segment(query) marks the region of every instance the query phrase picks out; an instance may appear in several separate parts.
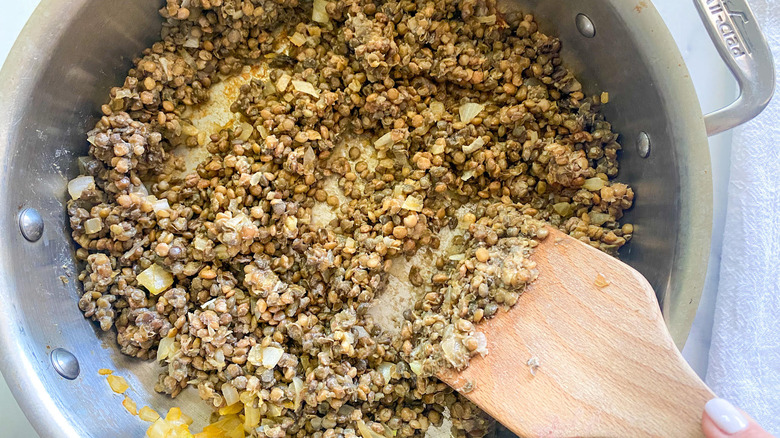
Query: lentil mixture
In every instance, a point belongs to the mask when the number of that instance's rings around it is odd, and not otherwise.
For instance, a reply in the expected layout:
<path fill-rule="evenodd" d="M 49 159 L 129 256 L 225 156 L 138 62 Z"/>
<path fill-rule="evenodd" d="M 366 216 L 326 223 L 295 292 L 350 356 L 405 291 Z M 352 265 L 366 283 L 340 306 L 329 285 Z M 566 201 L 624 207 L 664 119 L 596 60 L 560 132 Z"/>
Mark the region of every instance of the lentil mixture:
<path fill-rule="evenodd" d="M 491 430 L 493 420 L 434 376 L 441 367 L 465 367 L 473 354 L 488 354 L 475 324 L 512 305 L 536 274 L 529 255 L 549 224 L 613 255 L 632 237 L 633 226 L 617 222 L 633 201 L 633 189 L 612 180 L 618 173 L 618 137 L 597 110 L 609 97 L 585 95 L 578 80 L 561 64 L 559 40 L 539 32 L 533 16 L 499 11 L 494 0 L 355 0 L 300 2 L 296 0 L 169 0 L 160 12 L 165 19 L 160 40 L 136 59 L 122 86 L 112 88 L 96 127 L 88 133 L 89 155 L 80 159 L 81 175 L 69 183 L 68 209 L 84 290 L 78 306 L 105 331 L 115 330 L 122 353 L 167 365 L 154 389 L 174 397 L 190 385 L 215 409 L 215 423 L 201 435 L 271 437 L 417 437 L 449 420 L 454 436 L 483 436 Z M 195 127 L 189 116 L 210 99 L 209 88 L 252 67 L 264 75 L 244 82 L 230 108 L 241 120 L 208 133 Z M 408 292 L 408 306 L 387 319 L 381 310 L 394 307 L 392 288 Z M 206 150 L 192 173 L 176 150 Z"/>

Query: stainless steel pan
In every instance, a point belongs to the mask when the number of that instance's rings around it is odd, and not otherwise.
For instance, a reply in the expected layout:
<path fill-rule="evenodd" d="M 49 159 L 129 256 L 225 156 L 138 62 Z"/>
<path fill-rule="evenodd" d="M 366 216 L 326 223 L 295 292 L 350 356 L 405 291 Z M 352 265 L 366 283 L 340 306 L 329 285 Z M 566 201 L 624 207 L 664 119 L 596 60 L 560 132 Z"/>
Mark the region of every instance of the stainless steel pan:
<path fill-rule="evenodd" d="M 120 83 L 134 57 L 159 37 L 158 0 L 43 0 L 20 37 L 0 74 L 0 205 L 5 206 L 0 214 L 0 341 L 0 369 L 32 424 L 42 436 L 92 437 L 143 436 L 147 424 L 127 414 L 96 370 L 109 367 L 128 377 L 136 400 L 162 411 L 177 404 L 202 421 L 208 410 L 195 394 L 185 394 L 174 401 L 152 392 L 158 365 L 130 359 L 119 354 L 111 335 L 104 335 L 83 317 L 76 304 L 80 294 L 65 211 L 66 181 L 77 174 L 76 157 L 86 154 L 85 131 L 93 126 L 109 88 Z M 507 8 L 519 7 L 537 15 L 544 31 L 557 35 L 564 41 L 565 57 L 591 92 L 605 90 L 611 95 L 606 115 L 621 134 L 624 148 L 620 178 L 634 186 L 638 198 L 628 220 L 635 225 L 635 238 L 621 256 L 648 278 L 657 292 L 666 320 L 678 346 L 686 339 L 700 298 L 710 245 L 712 193 L 707 137 L 749 120 L 764 108 L 773 93 L 774 73 L 770 52 L 744 0 L 695 0 L 713 41 L 739 83 L 741 95 L 731 106 L 703 117 L 686 67 L 664 23 L 649 0 L 508 0 Z"/>

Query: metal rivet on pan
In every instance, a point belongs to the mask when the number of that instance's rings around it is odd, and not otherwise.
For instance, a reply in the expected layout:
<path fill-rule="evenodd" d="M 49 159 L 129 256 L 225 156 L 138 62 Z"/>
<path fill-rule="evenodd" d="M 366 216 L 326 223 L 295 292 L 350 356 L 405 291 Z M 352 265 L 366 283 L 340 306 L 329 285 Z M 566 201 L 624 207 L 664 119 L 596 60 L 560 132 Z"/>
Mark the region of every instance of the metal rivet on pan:
<path fill-rule="evenodd" d="M 586 15 L 581 13 L 576 16 L 576 25 L 580 33 L 587 38 L 593 38 L 596 33 L 595 27 L 591 19 Z"/>
<path fill-rule="evenodd" d="M 51 361 L 58 374 L 67 379 L 72 380 L 78 377 L 80 370 L 79 362 L 73 354 L 66 350 L 58 347 L 51 352 Z"/>
<path fill-rule="evenodd" d="M 642 131 L 638 135 L 636 143 L 638 154 L 643 158 L 647 158 L 650 153 L 650 149 L 651 145 L 649 136 L 646 132 Z"/>
<path fill-rule="evenodd" d="M 31 242 L 34 242 L 40 239 L 43 233 L 44 227 L 44 222 L 39 212 L 33 208 L 26 208 L 19 214 L 19 224 L 21 232 L 25 239 Z"/>

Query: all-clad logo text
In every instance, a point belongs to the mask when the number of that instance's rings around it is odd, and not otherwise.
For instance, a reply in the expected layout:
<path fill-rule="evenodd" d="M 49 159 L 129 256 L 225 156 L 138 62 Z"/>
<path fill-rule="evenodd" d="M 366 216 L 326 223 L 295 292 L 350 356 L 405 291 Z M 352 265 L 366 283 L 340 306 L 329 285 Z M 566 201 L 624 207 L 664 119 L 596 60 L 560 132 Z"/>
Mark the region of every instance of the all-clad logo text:
<path fill-rule="evenodd" d="M 729 49 L 734 58 L 739 58 L 750 52 L 741 34 L 739 27 L 734 18 L 742 19 L 742 26 L 747 22 L 747 18 L 743 12 L 736 11 L 729 7 L 729 1 L 715 0 L 707 0 L 707 7 L 711 15 L 721 37 Z"/>

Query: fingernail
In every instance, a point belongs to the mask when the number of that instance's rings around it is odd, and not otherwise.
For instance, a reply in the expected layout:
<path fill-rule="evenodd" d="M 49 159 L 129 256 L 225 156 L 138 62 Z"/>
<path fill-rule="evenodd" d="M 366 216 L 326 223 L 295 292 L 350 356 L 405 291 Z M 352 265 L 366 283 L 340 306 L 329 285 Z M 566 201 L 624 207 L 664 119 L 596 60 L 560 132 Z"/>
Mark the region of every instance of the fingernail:
<path fill-rule="evenodd" d="M 720 398 L 715 398 L 706 403 L 705 407 L 705 411 L 708 415 L 722 431 L 730 435 L 746 429 L 749 424 L 745 416 L 728 401 Z"/>

